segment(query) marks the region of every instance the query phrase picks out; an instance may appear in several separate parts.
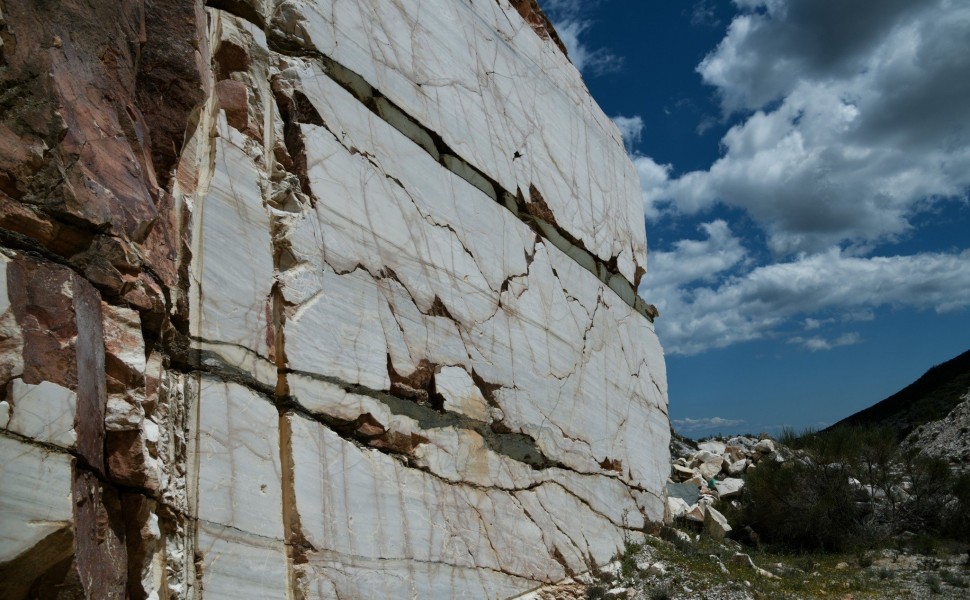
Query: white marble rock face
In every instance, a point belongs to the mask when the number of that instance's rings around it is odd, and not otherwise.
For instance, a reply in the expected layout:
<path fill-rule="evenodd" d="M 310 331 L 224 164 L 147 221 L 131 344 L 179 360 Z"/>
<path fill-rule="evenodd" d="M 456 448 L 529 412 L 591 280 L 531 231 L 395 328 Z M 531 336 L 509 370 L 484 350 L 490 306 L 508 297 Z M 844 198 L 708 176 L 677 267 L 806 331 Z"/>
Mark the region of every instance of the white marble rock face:
<path fill-rule="evenodd" d="M 632 280 L 637 267 L 645 267 L 645 235 L 638 177 L 625 153 L 619 133 L 590 96 L 577 71 L 554 45 L 536 35 L 506 1 L 478 0 L 467 2 L 428 0 L 420 2 L 282 0 L 273 14 L 273 27 L 303 39 L 311 47 L 357 73 L 419 123 L 441 136 L 455 152 L 513 193 L 519 188 L 527 197 L 533 184 L 550 206 L 557 222 L 603 261 L 617 256 L 621 274 Z"/>
<path fill-rule="evenodd" d="M 179 391 L 188 397 L 186 492 L 194 528 L 183 554 L 200 560 L 188 586 L 207 598 L 365 598 L 512 597 L 609 561 L 628 540 L 665 519 L 669 431 L 664 357 L 651 323 L 557 240 L 551 240 L 482 188 L 465 167 L 436 155 L 442 144 L 509 193 L 539 189 L 560 231 L 579 241 L 601 268 L 612 261 L 631 287 L 646 259 L 637 179 L 614 126 L 593 102 L 575 69 L 551 42 L 541 39 L 506 1 L 400 3 L 286 0 L 253 4 L 266 22 L 266 32 L 225 11 L 208 8 L 213 55 L 225 44 L 248 45 L 247 61 L 220 75 L 247 86 L 247 106 L 231 115 L 214 99 L 205 106 L 182 159 L 195 161 L 200 183 L 182 199 L 191 212 L 190 335 L 204 373 Z"/>

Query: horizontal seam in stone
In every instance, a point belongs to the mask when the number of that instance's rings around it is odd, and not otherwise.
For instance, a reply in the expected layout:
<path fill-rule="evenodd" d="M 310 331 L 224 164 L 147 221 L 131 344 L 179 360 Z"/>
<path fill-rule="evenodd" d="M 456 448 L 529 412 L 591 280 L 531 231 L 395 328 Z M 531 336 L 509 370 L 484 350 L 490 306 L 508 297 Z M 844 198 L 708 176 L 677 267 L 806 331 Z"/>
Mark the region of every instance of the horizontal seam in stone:
<path fill-rule="evenodd" d="M 267 43 L 270 50 L 280 55 L 316 60 L 322 65 L 324 73 L 372 113 L 404 136 L 434 159 L 434 155 L 420 142 L 385 117 L 374 105 L 378 99 L 382 100 L 415 128 L 429 137 L 434 144 L 439 157 L 436 161 L 445 169 L 490 197 L 528 227 L 562 252 L 572 261 L 592 274 L 635 312 L 652 322 L 658 314 L 656 308 L 644 301 L 637 293 L 632 283 L 619 273 L 611 271 L 604 261 L 585 248 L 581 241 L 573 242 L 568 239 L 574 235 L 539 217 L 523 213 L 515 207 L 515 195 L 506 190 L 492 178 L 463 158 L 447 145 L 438 133 L 426 127 L 392 101 L 360 75 L 318 50 L 305 48 L 302 43 L 270 28 L 266 28 Z M 466 176 L 460 171 L 466 171 L 479 178 L 491 188 L 491 195 L 473 180 L 473 176 Z M 355 90 L 354 78 L 368 90 L 368 95 L 362 99 Z M 571 252 L 581 252 L 593 266 L 586 265 L 571 256 Z M 450 166 L 444 157 L 451 157 L 460 167 Z M 550 232 L 563 239 L 558 241 L 550 236 Z M 622 287 L 622 294 L 612 286 Z M 631 301 L 623 296 L 633 296 Z M 337 73 L 344 73 L 343 79 Z"/>

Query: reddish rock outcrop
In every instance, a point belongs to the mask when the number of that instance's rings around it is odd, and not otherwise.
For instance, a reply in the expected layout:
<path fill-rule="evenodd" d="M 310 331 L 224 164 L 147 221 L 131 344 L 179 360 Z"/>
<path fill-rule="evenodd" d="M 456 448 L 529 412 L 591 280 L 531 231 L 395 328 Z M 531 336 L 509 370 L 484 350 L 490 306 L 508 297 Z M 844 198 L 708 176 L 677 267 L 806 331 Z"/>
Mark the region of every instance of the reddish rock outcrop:
<path fill-rule="evenodd" d="M 157 428 L 150 423 L 159 385 L 146 391 L 145 340 L 157 345 L 176 313 L 186 282 L 179 275 L 180 260 L 186 257 L 181 212 L 170 185 L 187 128 L 207 97 L 208 56 L 203 3 L 171 0 L 105 2 L 12 0 L 0 4 L 0 212 L 0 434 L 3 438 L 4 486 L 29 486 L 0 502 L 2 598 L 145 598 L 148 594 L 128 574 L 142 572 L 147 541 L 138 533 L 149 519 L 142 508 L 158 490 Z M 134 415 L 125 426 L 118 412 L 126 402 Z M 51 522 L 38 533 L 17 523 Z"/>

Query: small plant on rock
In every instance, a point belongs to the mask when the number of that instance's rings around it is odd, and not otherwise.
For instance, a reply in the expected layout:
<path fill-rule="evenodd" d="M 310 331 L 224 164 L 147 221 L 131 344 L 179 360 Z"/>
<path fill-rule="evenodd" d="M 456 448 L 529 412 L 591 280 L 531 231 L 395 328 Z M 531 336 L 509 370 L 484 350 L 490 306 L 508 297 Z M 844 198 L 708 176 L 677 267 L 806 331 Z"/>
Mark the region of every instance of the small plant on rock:
<path fill-rule="evenodd" d="M 669 588 L 665 585 L 651 588 L 649 598 L 652 600 L 671 600 L 672 596 Z"/>
<path fill-rule="evenodd" d="M 970 588 L 970 584 L 957 574 L 950 571 L 944 571 L 942 575 L 942 581 L 953 587 L 964 589 Z"/>
<path fill-rule="evenodd" d="M 587 588 L 586 592 L 586 596 L 588 600 L 601 600 L 605 598 L 608 590 L 604 586 L 600 585 L 594 585 Z"/>
<path fill-rule="evenodd" d="M 624 547 L 624 551 L 620 559 L 621 573 L 623 577 L 629 579 L 638 573 L 637 564 L 637 556 L 643 545 L 627 540 Z"/>
<path fill-rule="evenodd" d="M 873 557 L 867 552 L 861 551 L 857 554 L 857 563 L 860 568 L 867 568 L 873 565 L 874 561 Z"/>

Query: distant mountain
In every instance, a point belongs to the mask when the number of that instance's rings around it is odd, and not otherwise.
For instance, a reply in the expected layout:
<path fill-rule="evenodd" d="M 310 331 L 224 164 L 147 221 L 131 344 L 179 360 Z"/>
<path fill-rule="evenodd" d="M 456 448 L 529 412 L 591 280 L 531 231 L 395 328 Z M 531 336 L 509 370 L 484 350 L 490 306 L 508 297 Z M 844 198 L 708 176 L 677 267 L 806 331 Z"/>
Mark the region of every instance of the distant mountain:
<path fill-rule="evenodd" d="M 836 423 L 828 429 L 832 429 L 847 425 L 864 426 L 875 426 L 886 425 L 895 429 L 900 440 L 906 437 L 916 427 L 925 423 L 942 419 L 961 401 L 961 397 L 970 389 L 970 350 L 946 362 L 933 367 L 913 383 L 889 397 L 868 408 L 854 414 Z"/>

